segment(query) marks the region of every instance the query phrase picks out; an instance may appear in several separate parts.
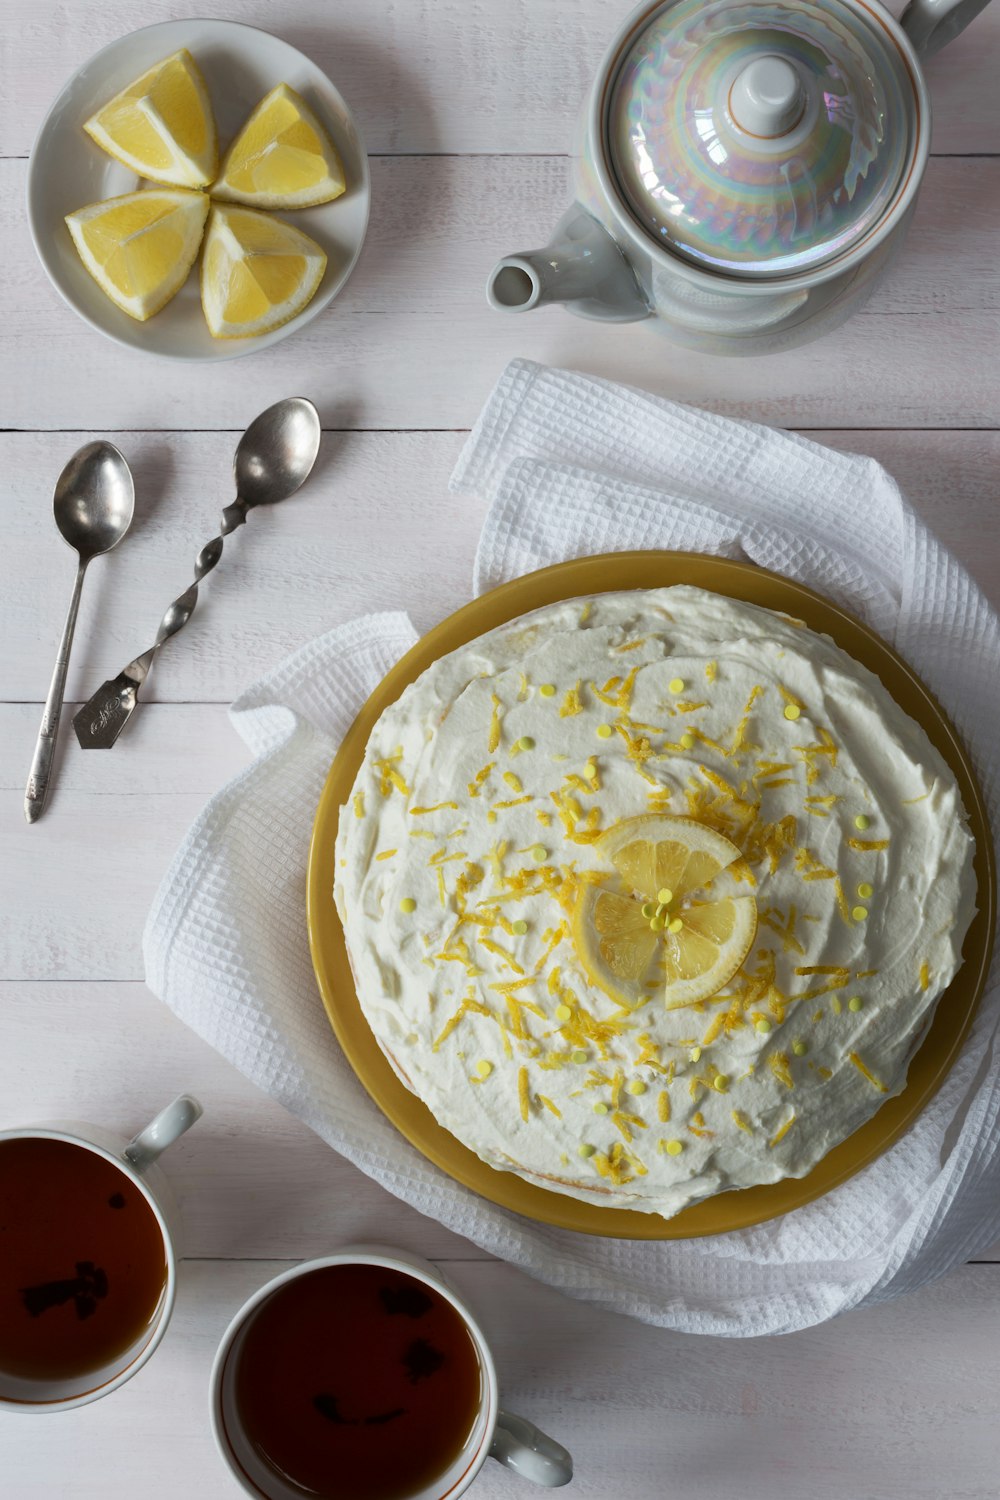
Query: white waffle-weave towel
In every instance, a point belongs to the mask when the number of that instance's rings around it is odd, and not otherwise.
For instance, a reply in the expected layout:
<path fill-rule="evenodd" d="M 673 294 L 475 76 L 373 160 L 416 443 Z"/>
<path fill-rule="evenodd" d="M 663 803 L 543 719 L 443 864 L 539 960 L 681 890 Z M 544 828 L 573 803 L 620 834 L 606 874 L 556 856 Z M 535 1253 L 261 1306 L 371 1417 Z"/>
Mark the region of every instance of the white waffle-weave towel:
<path fill-rule="evenodd" d="M 1000 1237 L 1000 1064 L 993 1053 L 1000 1001 L 996 967 L 967 1045 L 939 1094 L 904 1139 L 864 1172 L 825 1198 L 769 1224 L 708 1240 L 656 1243 L 595 1239 L 539 1226 L 484 1202 L 426 1162 L 384 1119 L 357 1082 L 330 1032 L 315 986 L 304 927 L 304 879 L 313 811 L 336 746 L 369 692 L 416 636 L 404 614 L 383 614 L 359 620 L 306 645 L 233 704 L 232 721 L 257 758 L 207 805 L 177 854 L 153 905 L 144 940 L 148 984 L 198 1033 L 362 1170 L 436 1220 L 569 1294 L 678 1330 L 736 1337 L 790 1331 L 918 1287 Z M 831 452 L 798 437 L 684 407 L 606 382 L 517 360 L 505 371 L 473 431 L 453 476 L 453 487 L 491 500 L 473 576 L 477 593 L 532 569 L 575 555 L 639 548 L 678 548 L 747 557 L 813 587 L 865 618 L 911 662 L 941 701 L 971 748 L 996 828 L 1000 799 L 1000 698 L 984 690 L 1000 670 L 1000 622 L 970 578 L 916 517 L 889 476 L 871 459 Z"/>

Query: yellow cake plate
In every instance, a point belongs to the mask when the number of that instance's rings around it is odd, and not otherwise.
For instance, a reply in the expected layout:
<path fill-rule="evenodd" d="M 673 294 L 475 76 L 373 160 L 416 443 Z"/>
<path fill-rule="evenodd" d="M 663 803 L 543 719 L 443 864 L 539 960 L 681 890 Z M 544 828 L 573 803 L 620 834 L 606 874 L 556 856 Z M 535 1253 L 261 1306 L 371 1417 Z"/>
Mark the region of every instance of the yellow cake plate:
<path fill-rule="evenodd" d="M 908 1129 L 943 1081 L 966 1036 L 986 980 L 995 925 L 996 885 L 993 848 L 983 799 L 965 749 L 936 701 L 905 662 L 864 624 L 808 588 L 751 564 L 681 552 L 635 552 L 583 558 L 558 564 L 503 585 L 449 616 L 420 640 L 386 676 L 360 712 L 334 760 L 319 803 L 309 857 L 307 901 L 308 928 L 315 970 L 326 1010 L 340 1044 L 361 1082 L 382 1111 L 420 1152 L 450 1176 L 496 1204 L 546 1224 L 592 1234 L 632 1239 L 677 1239 L 729 1232 L 779 1216 L 825 1194 L 871 1163 Z M 340 807 L 347 802 L 374 723 L 405 687 L 437 659 L 517 616 L 565 599 L 613 591 L 656 588 L 684 583 L 793 615 L 828 636 L 877 675 L 898 705 L 921 725 L 956 777 L 975 840 L 978 912 L 965 938 L 963 966 L 937 1007 L 932 1024 L 910 1067 L 906 1087 L 853 1135 L 834 1149 L 804 1178 L 719 1194 L 666 1220 L 656 1215 L 588 1203 L 541 1187 L 489 1166 L 437 1122 L 430 1110 L 399 1081 L 371 1032 L 358 1002 L 341 926 L 334 904 L 335 843 Z"/>

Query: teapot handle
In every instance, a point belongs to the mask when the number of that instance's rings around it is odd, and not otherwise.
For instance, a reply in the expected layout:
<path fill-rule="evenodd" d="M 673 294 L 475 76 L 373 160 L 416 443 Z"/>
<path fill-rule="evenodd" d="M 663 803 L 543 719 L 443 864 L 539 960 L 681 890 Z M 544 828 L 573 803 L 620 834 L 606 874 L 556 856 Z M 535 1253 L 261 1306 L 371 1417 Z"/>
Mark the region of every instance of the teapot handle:
<path fill-rule="evenodd" d="M 911 0 L 899 19 L 900 23 L 919 56 L 926 57 L 933 55 L 959 34 L 985 7 L 989 0 Z"/>

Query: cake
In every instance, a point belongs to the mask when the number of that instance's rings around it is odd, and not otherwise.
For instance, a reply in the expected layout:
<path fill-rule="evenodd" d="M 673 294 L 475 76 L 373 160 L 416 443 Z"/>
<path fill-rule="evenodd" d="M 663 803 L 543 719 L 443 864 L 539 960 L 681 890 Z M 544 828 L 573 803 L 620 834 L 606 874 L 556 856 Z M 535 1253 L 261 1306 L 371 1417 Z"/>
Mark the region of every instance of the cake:
<path fill-rule="evenodd" d="M 378 720 L 338 827 L 335 892 L 362 1012 L 394 1070 L 451 1133 L 492 1166 L 581 1199 L 667 1216 L 715 1193 L 802 1176 L 905 1086 L 908 1066 L 958 965 L 975 904 L 973 845 L 955 778 L 922 729 L 901 711 L 876 677 L 825 636 L 782 614 L 684 586 L 565 601 L 512 621 L 433 663 Z"/>

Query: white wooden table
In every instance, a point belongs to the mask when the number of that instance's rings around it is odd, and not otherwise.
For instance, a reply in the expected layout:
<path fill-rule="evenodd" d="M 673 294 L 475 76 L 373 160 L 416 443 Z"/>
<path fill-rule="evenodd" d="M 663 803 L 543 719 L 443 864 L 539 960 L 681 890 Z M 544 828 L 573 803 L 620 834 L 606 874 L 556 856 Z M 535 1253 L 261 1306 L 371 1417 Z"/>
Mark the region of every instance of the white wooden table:
<path fill-rule="evenodd" d="M 484 279 L 497 254 L 541 242 L 562 208 L 572 116 L 625 0 L 288 0 L 213 0 L 213 13 L 278 30 L 329 72 L 357 111 L 373 160 L 374 215 L 362 261 L 343 297 L 306 331 L 264 355 L 206 370 L 146 360 L 102 341 L 59 302 L 32 256 L 22 205 L 27 152 L 50 99 L 85 57 L 129 27 L 202 11 L 201 1 L 5 0 L 0 47 L 0 331 L 0 701 L 0 1109 L 2 1124 L 76 1115 L 132 1131 L 181 1088 L 202 1098 L 206 1115 L 168 1162 L 182 1199 L 188 1252 L 174 1325 L 150 1366 L 113 1398 L 46 1422 L 0 1417 L 0 1492 L 6 1500 L 192 1500 L 237 1494 L 212 1449 L 205 1401 L 210 1358 L 223 1326 L 248 1293 L 285 1264 L 357 1238 L 397 1242 L 440 1260 L 482 1313 L 509 1399 L 574 1449 L 579 1497 L 788 1500 L 993 1500 L 1000 1490 L 996 1409 L 1000 1354 L 1000 1249 L 917 1295 L 786 1339 L 740 1343 L 675 1336 L 561 1298 L 396 1202 L 254 1089 L 171 1016 L 144 988 L 138 936 L 164 866 L 202 802 L 246 761 L 224 705 L 259 672 L 315 634 L 366 609 L 405 605 L 424 628 L 466 599 L 480 513 L 448 494 L 446 480 L 470 424 L 504 363 L 517 353 L 622 379 L 723 411 L 794 428 L 879 459 L 1000 604 L 998 234 L 1000 227 L 1000 6 L 994 6 L 928 68 L 935 109 L 934 153 L 908 248 L 865 312 L 825 342 L 759 363 L 672 353 L 651 328 L 585 325 L 554 309 L 517 320 L 487 310 Z M 50 520 L 51 485 L 70 452 L 92 435 L 113 435 L 137 473 L 137 520 L 127 545 L 91 568 L 66 700 L 75 704 L 144 644 L 163 604 L 188 582 L 193 554 L 214 529 L 237 433 L 269 402 L 297 391 L 315 398 L 328 431 L 322 480 L 278 515 L 259 514 L 207 588 L 192 625 L 158 665 L 145 708 L 114 756 L 80 754 L 66 719 L 51 811 L 30 830 L 21 815 L 24 781 L 74 567 Z M 486 1500 L 527 1490 L 493 1464 L 475 1489 Z"/>

